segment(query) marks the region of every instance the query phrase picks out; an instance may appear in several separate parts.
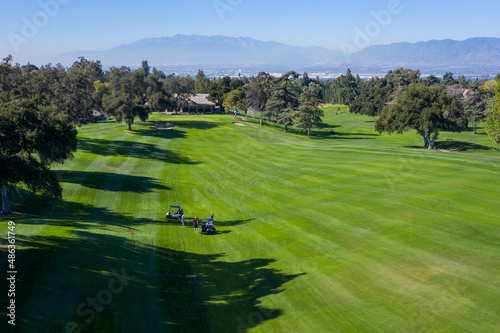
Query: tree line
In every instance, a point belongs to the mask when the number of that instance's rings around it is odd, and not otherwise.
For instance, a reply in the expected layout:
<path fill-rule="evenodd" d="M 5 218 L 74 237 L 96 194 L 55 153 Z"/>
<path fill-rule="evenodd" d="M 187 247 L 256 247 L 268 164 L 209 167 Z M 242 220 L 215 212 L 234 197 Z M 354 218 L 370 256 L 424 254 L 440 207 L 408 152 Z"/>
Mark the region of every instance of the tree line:
<path fill-rule="evenodd" d="M 321 128 L 323 112 L 319 107 L 322 103 L 348 104 L 350 112 L 377 117 L 374 128 L 380 132 L 402 132 L 412 129 L 422 136 L 425 146 L 432 149 L 441 129 L 462 130 L 472 123 L 476 132 L 477 123 L 484 122 L 489 135 L 496 143 L 500 143 L 500 75 L 493 81 L 468 81 L 463 77 L 454 78 L 452 73 L 446 73 L 441 80 L 432 75 L 422 80 L 419 70 L 401 69 L 390 71 L 385 77 L 362 80 L 349 71 L 334 80 L 322 80 L 292 71 L 278 77 L 262 72 L 252 78 L 240 77 L 207 78 L 201 69 L 195 77 L 166 74 L 143 61 L 141 68 L 112 67 L 104 71 L 100 62 L 80 58 L 70 67 L 46 65 L 42 66 L 13 64 L 12 56 L 7 56 L 0 64 L 0 188 L 4 213 L 11 213 L 7 194 L 21 184 L 32 190 L 57 198 L 61 197 L 62 190 L 55 175 L 49 171 L 52 164 L 71 158 L 77 147 L 77 127 L 94 120 L 97 112 L 128 124 L 129 131 L 136 118 L 146 121 L 151 113 L 186 108 L 190 94 L 205 94 L 223 110 L 230 112 L 242 111 L 259 119 L 282 124 L 285 132 L 291 126 L 310 135 L 311 128 Z"/>
<path fill-rule="evenodd" d="M 409 130 L 414 130 L 423 138 L 424 146 L 430 149 L 435 148 L 435 143 L 438 138 L 440 130 L 450 130 L 459 131 L 468 129 L 469 125 L 473 125 L 473 133 L 477 134 L 477 127 L 482 121 L 485 125 L 486 131 L 495 143 L 500 143 L 500 120 L 499 107 L 500 99 L 499 92 L 500 73 L 492 80 L 481 80 L 467 81 L 464 76 L 459 76 L 456 80 L 451 72 L 445 73 L 441 79 L 433 75 L 421 79 L 420 70 L 400 69 L 389 71 L 387 75 L 381 78 L 376 77 L 366 81 L 358 80 L 351 75 L 350 71 L 338 80 L 330 84 L 331 90 L 337 92 L 333 101 L 348 103 L 350 112 L 376 117 L 375 128 L 380 133 L 402 133 Z"/>
<path fill-rule="evenodd" d="M 141 67 L 133 70 L 128 67 L 112 67 L 104 71 L 100 61 L 90 61 L 82 57 L 67 69 L 59 64 L 54 67 L 50 64 L 42 66 L 13 64 L 12 56 L 7 56 L 0 64 L 0 190 L 2 198 L 2 213 L 11 214 L 8 193 L 17 190 L 17 186 L 22 185 L 33 191 L 55 198 L 62 198 L 62 189 L 57 178 L 50 170 L 51 165 L 70 159 L 77 148 L 77 128 L 95 119 L 95 114 L 104 114 L 128 125 L 129 130 L 136 119 L 146 121 L 151 113 L 186 108 L 190 94 L 205 93 L 224 110 L 228 111 L 253 109 L 263 117 L 284 124 L 285 128 L 292 124 L 310 133 L 311 128 L 320 126 L 322 113 L 317 107 L 321 101 L 318 92 L 322 89 L 305 75 L 301 78 L 294 71 L 277 78 L 261 72 L 257 77 L 249 79 L 244 77 L 208 79 L 200 69 L 195 79 L 189 76 L 168 75 L 155 68 L 151 69 L 147 61 L 143 61 Z"/>

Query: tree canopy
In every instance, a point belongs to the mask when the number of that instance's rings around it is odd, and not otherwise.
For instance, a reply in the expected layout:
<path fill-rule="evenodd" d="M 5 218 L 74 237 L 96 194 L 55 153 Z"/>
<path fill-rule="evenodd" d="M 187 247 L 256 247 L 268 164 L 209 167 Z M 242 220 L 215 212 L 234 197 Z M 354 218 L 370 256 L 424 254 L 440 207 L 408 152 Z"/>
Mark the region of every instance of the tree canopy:
<path fill-rule="evenodd" d="M 464 108 L 465 114 L 469 122 L 473 124 L 474 128 L 474 134 L 477 134 L 477 126 L 480 122 L 485 120 L 487 116 L 486 112 L 488 108 L 488 103 L 486 95 L 484 91 L 478 87 L 472 87 L 471 93 L 464 102 Z"/>
<path fill-rule="evenodd" d="M 293 83 L 298 79 L 299 75 L 295 71 L 290 71 L 279 78 L 272 87 L 270 96 L 266 104 L 266 111 L 265 115 L 270 119 L 274 120 L 284 125 L 284 131 L 287 132 L 287 126 L 293 124 L 294 114 L 299 105 L 298 95 L 299 93 L 298 86 Z"/>
<path fill-rule="evenodd" d="M 421 71 L 401 68 L 393 71 L 389 71 L 385 77 L 381 78 L 373 78 L 362 85 L 358 90 L 359 97 L 358 97 L 349 104 L 349 108 L 350 112 L 371 116 L 377 116 L 381 114 L 385 108 L 389 108 L 403 93 L 406 88 L 407 87 L 420 81 L 420 72 Z"/>
<path fill-rule="evenodd" d="M 486 130 L 491 139 L 498 145 L 500 142 L 500 82 L 499 80 L 495 89 L 496 95 L 496 99 L 493 105 L 492 112 L 488 119 L 486 123 Z"/>
<path fill-rule="evenodd" d="M 288 131 L 288 126 L 294 126 L 300 130 L 306 130 L 310 138 L 310 129 L 321 126 L 323 114 L 317 107 L 323 100 L 322 96 L 324 89 L 319 81 L 311 79 L 306 72 L 301 76 L 294 71 L 290 71 L 277 78 L 263 72 L 250 80 L 246 94 L 246 102 L 253 112 L 257 112 L 260 116 L 260 125 L 265 117 L 267 120 L 283 124 L 284 131 Z"/>
<path fill-rule="evenodd" d="M 61 163 L 71 157 L 77 146 L 77 132 L 74 126 L 70 121 L 69 116 L 52 107 L 38 107 L 32 102 L 25 100 L 14 100 L 0 105 L 0 175 L 2 195 L 3 213 L 7 214 L 11 213 L 7 193 L 10 187 L 22 184 L 32 191 L 36 191 L 55 198 L 61 198 L 62 191 L 57 178 L 49 169 L 52 163 Z"/>
<path fill-rule="evenodd" d="M 266 106 L 271 94 L 271 88 L 273 80 L 273 77 L 267 73 L 261 72 L 255 77 L 253 77 L 248 85 L 248 89 L 246 91 L 246 106 L 259 113 L 260 117 L 260 125 L 262 125 L 262 120 L 263 112 L 265 112 Z"/>
<path fill-rule="evenodd" d="M 103 97 L 103 106 L 107 115 L 114 116 L 117 121 L 123 121 L 128 125 L 128 129 L 132 130 L 131 126 L 137 116 L 142 121 L 146 121 L 148 117 L 150 110 L 147 97 L 148 87 L 146 83 L 147 77 L 147 73 L 144 68 L 138 69 L 132 72 L 127 67 L 117 72 L 111 79 L 109 89 L 109 93 Z"/>
<path fill-rule="evenodd" d="M 230 111 L 243 110 L 245 109 L 245 90 L 244 86 L 243 86 L 238 89 L 232 90 L 231 92 L 227 93 L 223 96 L 223 106 L 225 109 Z"/>
<path fill-rule="evenodd" d="M 394 132 L 402 133 L 411 129 L 416 131 L 423 138 L 425 146 L 429 149 L 433 149 L 440 130 L 461 130 L 467 128 L 467 119 L 463 113 L 461 103 L 454 97 L 447 94 L 446 89 L 442 86 L 433 86 L 429 87 L 422 83 L 410 85 L 393 106 L 384 110 L 376 121 L 375 128 L 379 133 L 386 132 L 390 134 Z"/>
<path fill-rule="evenodd" d="M 205 94 L 209 92 L 210 82 L 210 80 L 205 76 L 204 71 L 200 69 L 196 77 L 195 82 L 195 93 L 198 94 Z"/>

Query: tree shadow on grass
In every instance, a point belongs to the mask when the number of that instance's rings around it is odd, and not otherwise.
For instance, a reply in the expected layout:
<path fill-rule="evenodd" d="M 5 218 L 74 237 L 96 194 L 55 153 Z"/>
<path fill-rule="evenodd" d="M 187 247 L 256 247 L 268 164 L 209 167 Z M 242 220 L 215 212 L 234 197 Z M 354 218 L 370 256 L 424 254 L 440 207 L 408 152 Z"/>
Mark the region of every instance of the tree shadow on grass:
<path fill-rule="evenodd" d="M 36 210 L 37 218 L 22 220 L 23 225 L 34 225 L 41 226 L 45 225 L 69 228 L 87 229 L 91 228 L 94 229 L 109 230 L 117 232 L 129 233 L 137 231 L 140 226 L 159 223 L 161 219 L 161 213 L 156 220 L 144 218 L 135 218 L 130 215 L 120 214 L 112 211 L 106 208 L 73 202 L 56 201 L 46 208 L 40 208 Z M 23 206 L 18 209 L 23 209 Z"/>
<path fill-rule="evenodd" d="M 254 220 L 255 219 L 247 219 L 245 220 L 237 220 L 221 221 L 215 220 L 214 223 L 221 226 L 226 226 L 230 227 L 245 224 Z"/>
<path fill-rule="evenodd" d="M 42 226 L 46 225 L 67 228 L 89 229 L 90 228 L 127 233 L 137 230 L 138 227 L 146 225 L 159 223 L 163 217 L 160 211 L 157 218 L 153 219 L 143 218 L 136 218 L 130 215 L 115 212 L 105 207 L 61 200 L 52 199 L 23 190 L 20 191 L 22 196 L 21 200 L 11 200 L 11 204 L 17 211 L 24 212 L 15 219 L 21 220 L 22 224 Z"/>
<path fill-rule="evenodd" d="M 79 139 L 78 146 L 78 150 L 88 153 L 103 156 L 119 156 L 143 159 L 155 159 L 166 163 L 179 164 L 199 164 L 200 162 L 193 161 L 187 157 L 173 151 L 161 148 L 158 145 L 131 141 L 106 140 L 100 139 Z"/>
<path fill-rule="evenodd" d="M 180 138 L 182 139 L 187 137 L 185 129 L 206 130 L 212 129 L 221 126 L 214 122 L 190 120 L 182 121 L 178 121 L 173 119 L 168 121 L 153 121 L 149 126 L 142 125 L 136 130 L 129 132 L 132 135 L 150 137 L 154 137 L 168 139 L 175 139 Z M 174 126 L 169 129 L 157 129 L 156 123 L 165 124 L 170 124 Z"/>
<path fill-rule="evenodd" d="M 157 129 L 153 124 L 148 128 L 140 127 L 139 130 L 134 130 L 133 132 L 129 132 L 129 134 L 137 136 L 146 137 L 153 137 L 161 139 L 183 139 L 187 137 L 186 132 L 178 128 L 164 129 Z"/>
<path fill-rule="evenodd" d="M 496 148 L 469 142 L 457 141 L 440 141 L 442 142 L 437 142 L 437 145 L 438 149 L 442 149 L 452 151 L 458 151 L 479 150 L 494 150 L 498 151 L 498 149 Z"/>
<path fill-rule="evenodd" d="M 69 183 L 78 184 L 86 187 L 105 191 L 118 192 L 148 193 L 157 190 L 170 190 L 172 189 L 159 183 L 157 179 L 149 177 L 126 175 L 114 173 L 102 172 L 73 171 L 65 170 L 57 170 L 53 172 L 57 175 L 59 180 L 64 183 Z"/>
<path fill-rule="evenodd" d="M 218 123 L 206 121 L 194 120 L 185 120 L 187 121 L 179 120 L 174 119 L 176 118 L 171 118 L 173 119 L 168 121 L 168 122 L 177 127 L 184 129 L 185 129 L 208 130 L 216 128 L 220 126 Z"/>
<path fill-rule="evenodd" d="M 283 292 L 285 284 L 303 274 L 287 274 L 270 267 L 277 260 L 266 258 L 229 262 L 223 254 L 201 254 L 170 249 L 161 244 L 152 245 L 146 244 L 132 234 L 119 235 L 77 230 L 70 236 L 18 237 L 16 245 L 18 262 L 16 281 L 16 331 L 31 332 L 64 332 L 69 325 L 84 332 L 158 332 L 162 331 L 185 332 L 243 332 L 282 315 L 283 311 L 277 308 L 268 308 L 261 305 L 261 298 Z M 7 256 L 1 256 L 0 269 L 7 271 Z M 9 290 L 9 282 L 2 278 L 0 285 L 1 290 Z M 7 320 L 1 320 L 0 330 L 7 331 Z M 8 300 L 2 297 L 0 306 L 6 310 Z"/>
<path fill-rule="evenodd" d="M 478 144 L 468 142 L 458 141 L 437 141 L 436 144 L 436 149 L 461 152 L 471 150 L 484 150 L 482 151 L 494 150 L 498 151 L 498 149 L 496 148 Z M 415 149 L 419 149 L 426 150 L 426 148 L 422 146 L 406 146 L 403 148 Z"/>
<path fill-rule="evenodd" d="M 314 134 L 315 139 L 324 140 L 367 140 L 374 139 L 374 137 L 376 137 L 380 136 L 379 134 L 359 133 L 344 133 L 336 132 L 333 134 L 328 133 L 330 132 L 324 131 L 315 131 L 311 133 Z"/>
<path fill-rule="evenodd" d="M 343 133 L 335 132 L 335 134 L 330 134 L 327 130 L 341 127 L 340 125 L 322 124 L 322 130 L 311 130 L 311 137 L 317 140 L 330 140 L 334 139 L 341 140 L 365 140 L 380 136 L 379 134 L 359 133 Z M 303 137 L 307 136 L 307 132 L 301 131 L 289 126 L 288 133 L 298 135 Z M 282 131 L 283 129 L 282 125 L 270 122 L 265 122 L 264 130 L 267 127 L 277 129 Z"/>
<path fill-rule="evenodd" d="M 333 129 L 341 127 L 341 125 L 326 124 L 322 124 L 322 127 L 321 128 L 325 130 L 326 129 Z"/>
<path fill-rule="evenodd" d="M 232 232 L 227 230 L 223 231 L 220 231 L 219 228 L 230 227 L 241 225 L 254 220 L 255 219 L 240 220 L 220 221 L 214 218 L 214 225 L 217 230 L 217 234 L 226 234 Z M 163 219 L 161 223 L 170 225 L 175 226 L 181 226 L 182 224 L 180 219 Z M 193 227 L 192 220 L 194 219 L 194 215 L 193 217 L 185 217 L 185 226 L 191 228 Z M 201 219 L 199 219 L 200 223 L 199 227 L 201 230 Z"/>

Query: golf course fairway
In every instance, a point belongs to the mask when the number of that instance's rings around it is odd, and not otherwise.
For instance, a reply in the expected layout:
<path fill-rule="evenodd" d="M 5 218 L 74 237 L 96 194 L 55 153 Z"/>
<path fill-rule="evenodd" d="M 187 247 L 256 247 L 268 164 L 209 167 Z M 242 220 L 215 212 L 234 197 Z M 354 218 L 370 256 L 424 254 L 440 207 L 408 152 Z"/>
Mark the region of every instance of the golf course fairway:
<path fill-rule="evenodd" d="M 151 116 L 150 123 L 136 124 L 130 134 L 124 125 L 110 120 L 80 127 L 78 149 L 73 159 L 53 167 L 63 186 L 63 201 L 49 201 L 21 189 L 22 198 L 11 193 L 11 208 L 20 215 L 0 218 L 1 234 L 0 268 L 4 277 L 8 271 L 7 221 L 15 222 L 16 265 L 15 298 L 15 326 L 8 325 L 8 297 L 0 297 L 0 332 L 403 332 L 500 332 L 500 154 L 480 127 L 479 134 L 442 132 L 437 146 L 442 150 L 422 150 L 423 140 L 412 131 L 399 135 L 380 135 L 373 130 L 373 118 L 343 112 L 335 116 L 334 107 L 325 108 L 324 129 L 312 131 L 312 140 L 292 129 L 286 134 L 275 123 L 264 126 L 265 132 L 229 115 L 177 116 Z M 213 212 L 217 234 L 210 236 L 194 233 L 191 218 L 208 218 Z M 186 216 L 186 228 L 177 220 L 164 219 L 169 205 L 182 205 Z M 0 292 L 6 296 L 10 282 L 3 278 L 0 283 Z M 174 125 L 164 130 L 155 130 L 155 121 Z M 256 118 L 247 120 L 259 127 Z"/>

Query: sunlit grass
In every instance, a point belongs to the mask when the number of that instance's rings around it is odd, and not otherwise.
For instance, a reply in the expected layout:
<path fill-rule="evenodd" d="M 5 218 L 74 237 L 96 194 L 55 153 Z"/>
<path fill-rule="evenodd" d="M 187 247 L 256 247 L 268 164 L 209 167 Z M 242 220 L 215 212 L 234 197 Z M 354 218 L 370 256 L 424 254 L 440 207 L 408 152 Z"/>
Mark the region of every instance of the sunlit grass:
<path fill-rule="evenodd" d="M 18 281 L 18 330 L 22 332 L 63 332 L 70 321 L 87 332 L 333 332 L 493 332 L 498 330 L 500 286 L 500 229 L 497 215 L 500 153 L 481 146 L 493 146 L 483 134 L 442 133 L 441 142 L 470 142 L 465 150 L 433 151 L 420 150 L 421 139 L 411 131 L 402 135 L 380 135 L 373 130 L 373 119 L 345 112 L 335 115 L 336 106 L 329 106 L 325 113 L 325 128 L 314 131 L 312 140 L 297 132 L 283 133 L 279 126 L 265 128 L 298 142 L 312 143 L 314 147 L 292 144 L 250 126 L 234 126 L 232 116 L 198 116 L 156 117 L 151 120 L 167 121 L 177 127 L 169 130 L 156 130 L 150 125 L 135 125 L 134 133 L 125 133 L 126 125 L 109 122 L 84 126 L 79 132 L 80 145 L 74 159 L 55 169 L 64 187 L 63 201 L 51 203 L 24 192 L 22 199 L 12 199 L 13 210 L 24 213 L 16 218 Z M 108 289 L 115 272 L 125 271 L 132 279 L 91 317 L 91 306 L 85 306 L 86 314 L 76 312 L 80 304 Z M 214 212 L 217 236 L 194 234 L 190 219 L 207 217 Z M 165 220 L 164 216 L 169 204 L 182 205 L 188 218 L 184 229 L 178 220 Z M 6 272 L 6 241 L 2 242 L 1 269 Z M 1 282 L 1 290 L 7 290 L 6 282 Z"/>

